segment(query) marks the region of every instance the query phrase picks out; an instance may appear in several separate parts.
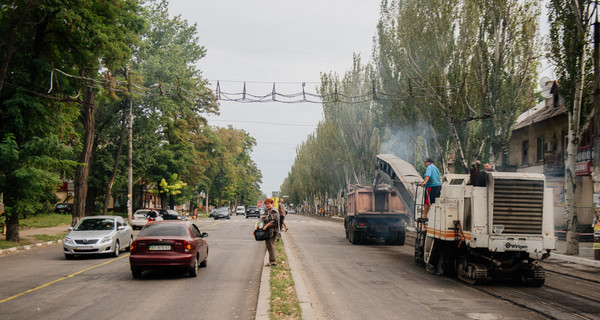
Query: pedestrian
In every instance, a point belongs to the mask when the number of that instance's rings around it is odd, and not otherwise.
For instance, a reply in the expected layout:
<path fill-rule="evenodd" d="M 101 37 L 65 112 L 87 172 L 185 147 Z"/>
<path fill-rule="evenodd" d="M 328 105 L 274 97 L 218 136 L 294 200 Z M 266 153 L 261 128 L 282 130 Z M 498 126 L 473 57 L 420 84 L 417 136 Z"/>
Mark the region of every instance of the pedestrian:
<path fill-rule="evenodd" d="M 485 163 L 484 166 L 485 171 L 490 172 L 494 172 L 497 170 L 493 169 L 493 168 L 489 163 Z"/>
<path fill-rule="evenodd" d="M 441 180 L 439 171 L 433 163 L 433 159 L 427 158 L 425 162 L 426 168 L 425 176 L 424 181 L 420 185 L 426 189 L 425 198 L 425 204 L 423 213 L 422 218 L 427 220 L 427 215 L 430 208 L 431 204 L 435 203 L 435 199 L 439 197 L 441 192 Z"/>
<path fill-rule="evenodd" d="M 283 200 L 284 199 L 280 199 L 279 202 L 279 209 L 278 207 L 279 215 L 279 219 L 280 217 L 279 224 L 279 230 L 282 231 L 280 230 L 287 231 L 288 229 L 286 223 L 284 222 L 287 212 L 284 205 Z"/>
<path fill-rule="evenodd" d="M 262 218 L 264 223 L 263 230 L 271 229 L 272 233 L 271 237 L 265 241 L 267 250 L 269 254 L 269 262 L 264 266 L 275 266 L 276 264 L 275 247 L 274 249 L 275 240 L 278 235 L 279 218 L 279 214 L 278 210 L 274 208 L 274 204 L 272 199 L 268 197 L 264 202 L 266 209 L 265 214 Z"/>

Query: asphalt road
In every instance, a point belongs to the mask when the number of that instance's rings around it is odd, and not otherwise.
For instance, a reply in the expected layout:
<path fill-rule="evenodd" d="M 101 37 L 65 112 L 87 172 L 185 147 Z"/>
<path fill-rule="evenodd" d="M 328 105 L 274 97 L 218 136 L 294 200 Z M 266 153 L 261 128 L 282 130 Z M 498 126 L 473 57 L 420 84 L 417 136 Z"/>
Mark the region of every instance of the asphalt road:
<path fill-rule="evenodd" d="M 286 235 L 286 245 L 295 257 L 296 265 L 292 266 L 299 278 L 294 280 L 306 286 L 308 304 L 312 307 L 315 319 L 488 319 L 547 319 L 547 317 L 529 309 L 520 307 L 509 301 L 485 294 L 473 287 L 464 284 L 453 278 L 430 274 L 414 263 L 413 245 L 397 246 L 388 246 L 382 242 L 375 242 L 365 245 L 352 245 L 345 237 L 343 223 L 329 220 L 322 220 L 304 216 L 288 215 L 286 222 L 290 229 Z"/>
<path fill-rule="evenodd" d="M 189 278 L 185 272 L 146 271 L 142 280 L 134 280 L 129 269 L 128 254 L 123 253 L 117 258 L 105 257 L 65 259 L 60 245 L 38 248 L 21 253 L 0 256 L 0 319 L 254 319 L 265 250 L 264 244 L 253 239 L 251 232 L 256 219 L 248 219 L 238 216 L 228 220 L 201 219 L 197 223 L 201 231 L 208 233 L 209 250 L 208 267 L 199 269 L 198 278 Z"/>

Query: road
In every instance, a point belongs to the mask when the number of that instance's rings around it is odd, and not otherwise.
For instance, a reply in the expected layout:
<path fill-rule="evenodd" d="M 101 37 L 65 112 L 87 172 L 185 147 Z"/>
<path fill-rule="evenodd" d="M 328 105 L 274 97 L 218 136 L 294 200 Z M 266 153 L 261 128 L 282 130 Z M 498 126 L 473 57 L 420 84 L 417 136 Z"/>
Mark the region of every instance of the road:
<path fill-rule="evenodd" d="M 600 292 L 598 270 L 590 267 L 583 267 L 550 259 L 543 264 L 547 271 L 547 284 L 540 288 L 531 288 L 510 282 L 497 282 L 484 286 L 470 286 L 453 277 L 430 274 L 414 262 L 413 239 L 407 238 L 406 246 L 389 246 L 377 241 L 364 245 L 352 245 L 345 237 L 343 223 L 330 220 L 323 220 L 301 216 L 289 215 L 286 221 L 290 229 L 286 234 L 286 245 L 296 261 L 296 280 L 304 285 L 308 294 L 305 298 L 310 305 L 315 319 L 563 319 L 600 319 Z"/>
<path fill-rule="evenodd" d="M 253 239 L 251 232 L 256 219 L 248 219 L 238 216 L 228 220 L 201 219 L 197 223 L 201 231 L 208 233 L 209 250 L 208 267 L 199 269 L 198 278 L 189 278 L 185 272 L 179 273 L 161 271 L 145 272 L 142 280 L 134 280 L 129 269 L 128 254 L 123 254 L 117 258 L 103 257 L 66 260 L 62 252 L 62 247 L 57 245 L 39 248 L 16 254 L 0 256 L 0 319 L 240 319 L 254 319 L 265 250 L 264 244 Z"/>
<path fill-rule="evenodd" d="M 342 222 L 289 214 L 286 221 L 290 229 L 284 236 L 297 287 L 302 305 L 310 309 L 303 319 L 491 319 L 600 319 L 600 273 L 594 268 L 550 259 L 543 263 L 547 271 L 546 284 L 540 288 L 528 288 L 516 283 L 498 282 L 483 286 L 470 286 L 452 277 L 430 274 L 414 263 L 412 239 L 408 238 L 406 246 L 389 246 L 380 241 L 362 245 L 351 245 L 345 237 Z M 103 257 L 65 260 L 60 246 L 51 246 L 0 256 L 0 319 L 254 319 L 265 250 L 264 243 L 253 240 L 251 231 L 256 220 L 238 216 L 228 220 L 201 219 L 197 223 L 202 231 L 208 233 L 209 251 L 208 266 L 199 270 L 198 278 L 190 278 L 185 274 L 160 271 L 146 272 L 140 281 L 132 278 L 126 253 L 118 258 Z"/>

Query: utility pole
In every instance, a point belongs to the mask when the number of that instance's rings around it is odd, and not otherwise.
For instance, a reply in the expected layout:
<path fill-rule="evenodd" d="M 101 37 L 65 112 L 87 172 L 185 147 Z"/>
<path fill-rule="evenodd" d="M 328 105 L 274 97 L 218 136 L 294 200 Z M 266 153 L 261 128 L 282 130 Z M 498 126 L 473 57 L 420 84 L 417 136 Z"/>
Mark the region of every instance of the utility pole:
<path fill-rule="evenodd" d="M 596 223 L 600 218 L 600 138 L 598 131 L 600 128 L 600 25 L 598 19 L 598 2 L 595 2 L 596 7 L 594 11 L 596 16 L 596 20 L 594 24 L 594 48 L 593 52 L 594 72 L 594 83 L 593 100 L 594 114 L 592 122 L 592 139 L 593 153 L 592 157 L 593 165 L 592 177 L 593 185 L 594 227 L 594 256 L 595 260 L 600 260 L 600 227 Z"/>
<path fill-rule="evenodd" d="M 133 119 L 132 110 L 132 98 L 130 86 L 130 78 L 129 73 L 127 77 L 128 79 L 129 103 L 129 132 L 128 155 L 128 189 L 127 204 L 128 218 L 130 222 L 132 218 L 132 212 L 133 214 L 132 208 L 133 202 L 132 204 L 133 184 L 132 159 L 132 139 L 133 135 L 132 130 Z"/>

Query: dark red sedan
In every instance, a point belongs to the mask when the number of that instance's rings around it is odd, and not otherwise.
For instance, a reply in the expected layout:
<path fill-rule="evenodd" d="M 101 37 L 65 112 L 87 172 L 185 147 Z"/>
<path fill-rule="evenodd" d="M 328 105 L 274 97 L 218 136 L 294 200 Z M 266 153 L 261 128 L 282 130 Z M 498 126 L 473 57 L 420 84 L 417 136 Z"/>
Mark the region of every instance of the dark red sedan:
<path fill-rule="evenodd" d="M 134 278 L 140 278 L 144 270 L 163 268 L 185 268 L 191 277 L 197 276 L 197 271 L 198 267 L 206 267 L 207 263 L 208 249 L 208 244 L 203 238 L 208 237 L 207 233 L 202 233 L 195 224 L 188 221 L 177 221 L 165 221 L 149 222 L 140 232 L 138 236 L 131 246 L 131 250 L 129 259 L 131 271 Z"/>

